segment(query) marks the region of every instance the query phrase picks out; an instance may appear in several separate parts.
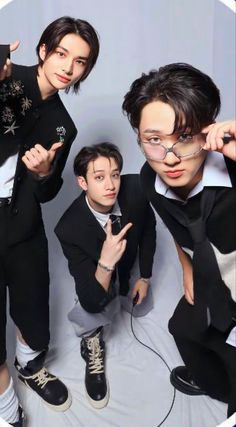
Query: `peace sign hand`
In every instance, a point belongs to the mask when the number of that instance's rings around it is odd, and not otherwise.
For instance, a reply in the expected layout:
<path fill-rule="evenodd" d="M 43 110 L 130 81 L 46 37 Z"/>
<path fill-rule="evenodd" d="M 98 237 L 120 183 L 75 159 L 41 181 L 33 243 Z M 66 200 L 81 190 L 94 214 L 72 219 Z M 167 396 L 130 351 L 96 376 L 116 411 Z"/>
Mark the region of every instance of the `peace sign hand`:
<path fill-rule="evenodd" d="M 126 224 L 117 235 L 113 235 L 112 232 L 111 220 L 109 218 L 106 229 L 107 233 L 106 239 L 103 244 L 102 250 L 100 256 L 100 260 L 101 264 L 103 264 L 107 266 L 114 267 L 119 260 L 122 256 L 125 250 L 127 242 L 125 236 L 128 230 L 132 227 L 132 223 Z"/>

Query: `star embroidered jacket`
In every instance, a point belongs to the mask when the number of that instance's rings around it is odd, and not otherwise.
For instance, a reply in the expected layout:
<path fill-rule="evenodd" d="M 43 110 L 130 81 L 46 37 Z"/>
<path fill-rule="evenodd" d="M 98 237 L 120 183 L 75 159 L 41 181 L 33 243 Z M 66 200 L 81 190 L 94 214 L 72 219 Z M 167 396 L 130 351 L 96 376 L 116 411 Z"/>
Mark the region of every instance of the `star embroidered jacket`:
<path fill-rule="evenodd" d="M 18 152 L 18 158 L 10 207 L 10 223 L 8 235 L 8 244 L 14 244 L 26 239 L 36 232 L 43 224 L 40 204 L 49 201 L 54 198 L 60 189 L 63 181 L 61 175 L 68 157 L 71 145 L 77 134 L 77 129 L 57 93 L 46 100 L 42 100 L 37 80 L 37 72 L 38 66 L 23 66 L 13 64 L 11 77 L 0 82 L 0 167 L 4 164 L 5 160 Z M 21 159 L 26 151 L 38 143 L 47 149 L 60 140 L 63 141 L 63 146 L 57 150 L 52 167 L 52 173 L 44 179 L 37 179 L 25 166 Z M 0 46 L 0 64 L 4 64 L 5 46 Z"/>

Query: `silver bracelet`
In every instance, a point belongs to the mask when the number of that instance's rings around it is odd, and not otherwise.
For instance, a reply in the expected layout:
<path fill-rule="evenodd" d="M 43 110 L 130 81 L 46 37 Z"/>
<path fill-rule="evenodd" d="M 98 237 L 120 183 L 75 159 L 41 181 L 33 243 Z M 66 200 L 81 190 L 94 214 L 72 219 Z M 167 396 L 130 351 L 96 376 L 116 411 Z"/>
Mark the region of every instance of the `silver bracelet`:
<path fill-rule="evenodd" d="M 148 278 L 144 278 L 140 277 L 142 278 L 138 279 L 146 283 L 147 284 L 149 284 L 150 279 Z"/>
<path fill-rule="evenodd" d="M 113 267 L 109 267 L 103 264 L 99 261 L 98 262 L 99 267 L 106 271 L 107 272 L 113 272 L 115 268 L 113 265 Z"/>

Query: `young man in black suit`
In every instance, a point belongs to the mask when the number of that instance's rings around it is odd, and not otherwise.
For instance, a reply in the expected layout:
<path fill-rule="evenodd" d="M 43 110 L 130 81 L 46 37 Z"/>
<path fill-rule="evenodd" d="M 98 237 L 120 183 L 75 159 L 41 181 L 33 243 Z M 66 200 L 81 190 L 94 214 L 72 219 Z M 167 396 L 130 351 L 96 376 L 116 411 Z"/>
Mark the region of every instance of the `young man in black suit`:
<path fill-rule="evenodd" d="M 120 176 L 123 160 L 117 147 L 109 143 L 102 143 L 96 145 L 85 147 L 79 152 L 74 161 L 74 173 L 83 192 L 72 204 L 61 218 L 55 230 L 67 259 L 70 272 L 74 279 L 79 301 L 68 317 L 76 326 L 77 335 L 82 337 L 81 344 L 81 354 L 86 363 L 86 375 L 85 380 L 87 396 L 92 406 L 96 408 L 102 408 L 107 404 L 109 397 L 109 390 L 104 370 L 105 358 L 105 343 L 103 339 L 103 327 L 111 323 L 115 315 L 120 309 L 120 294 L 132 304 L 132 297 L 138 296 L 137 305 L 137 315 L 145 314 L 141 307 L 145 305 L 145 313 L 152 308 L 152 299 L 148 283 L 152 273 L 152 266 L 155 249 L 155 216 L 141 189 L 138 175 L 128 175 Z M 140 278 L 136 281 L 131 292 L 131 297 L 125 297 L 129 291 L 130 274 L 138 252 L 139 259 Z"/>
<path fill-rule="evenodd" d="M 235 161 L 236 157 L 236 123 L 232 120 L 220 123 L 214 123 L 220 108 L 220 92 L 210 77 L 188 64 L 177 63 L 165 66 L 143 75 L 133 83 L 124 100 L 123 107 L 133 128 L 137 131 L 139 144 L 147 160 L 141 171 L 141 179 L 146 195 L 173 235 L 183 267 L 183 273 L 185 297 L 181 299 L 169 323 L 169 329 L 173 336 L 186 366 L 176 367 L 171 374 L 171 382 L 179 390 L 189 395 L 205 394 L 228 403 L 228 416 L 232 415 L 236 410 L 236 299 L 235 276 L 236 250 L 236 223 L 235 219 L 236 201 L 235 185 L 236 179 Z M 226 144 L 224 140 L 225 135 L 229 137 Z"/>
<path fill-rule="evenodd" d="M 72 143 L 76 136 L 77 131 L 58 94 L 60 90 L 77 92 L 81 82 L 88 76 L 96 61 L 99 50 L 98 38 L 94 29 L 88 22 L 67 17 L 62 17 L 51 23 L 44 31 L 36 49 L 39 61 L 36 66 L 24 66 L 12 64 L 9 57 L 10 53 L 17 49 L 19 43 L 0 47 L 0 213 L 0 417 L 17 427 L 22 426 L 22 411 L 13 387 L 6 363 L 6 296 L 8 287 L 9 293 L 10 313 L 18 329 L 16 356 L 16 367 L 19 372 L 19 378 L 40 396 L 53 410 L 64 411 L 70 406 L 71 398 L 65 385 L 44 368 L 44 361 L 49 342 L 49 309 L 48 305 L 49 289 L 48 257 L 47 240 L 45 234 L 40 204 L 55 198 L 62 184 L 62 173 Z"/>

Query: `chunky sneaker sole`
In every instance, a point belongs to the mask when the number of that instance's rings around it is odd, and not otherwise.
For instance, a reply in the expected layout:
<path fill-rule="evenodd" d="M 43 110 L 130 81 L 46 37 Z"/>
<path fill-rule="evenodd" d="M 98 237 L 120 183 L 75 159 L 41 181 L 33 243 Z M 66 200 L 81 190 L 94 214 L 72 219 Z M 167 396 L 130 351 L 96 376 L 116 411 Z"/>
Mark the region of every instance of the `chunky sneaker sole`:
<path fill-rule="evenodd" d="M 110 395 L 109 390 L 109 385 L 107 381 L 107 392 L 104 398 L 100 400 L 96 400 L 92 399 L 90 395 L 88 393 L 86 387 L 85 388 L 86 395 L 87 399 L 93 408 L 94 407 L 96 409 L 101 409 L 107 406 L 109 399 Z"/>
<path fill-rule="evenodd" d="M 33 359 L 27 363 L 27 364 L 23 369 L 16 358 L 14 364 L 18 372 L 18 376 L 21 381 L 30 389 L 37 394 L 46 405 L 53 410 L 59 412 L 64 412 L 71 406 L 72 400 L 70 393 L 68 389 L 64 383 L 58 378 L 54 375 L 49 372 L 44 366 L 44 359 L 45 361 L 46 349 Z"/>
<path fill-rule="evenodd" d="M 18 376 L 21 381 L 25 385 L 32 391 L 43 401 L 46 406 L 55 411 L 60 412 L 64 412 L 69 409 L 72 403 L 72 398 L 71 394 L 68 389 L 68 397 L 66 401 L 63 404 L 59 405 L 54 405 L 49 403 L 44 399 L 32 388 L 30 386 L 24 378 L 19 375 L 20 376 Z"/>

